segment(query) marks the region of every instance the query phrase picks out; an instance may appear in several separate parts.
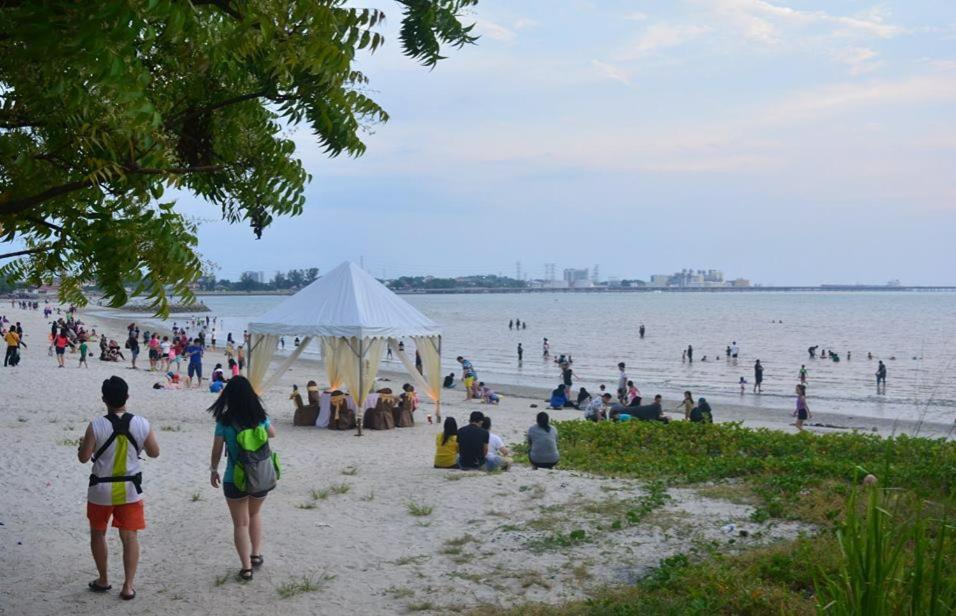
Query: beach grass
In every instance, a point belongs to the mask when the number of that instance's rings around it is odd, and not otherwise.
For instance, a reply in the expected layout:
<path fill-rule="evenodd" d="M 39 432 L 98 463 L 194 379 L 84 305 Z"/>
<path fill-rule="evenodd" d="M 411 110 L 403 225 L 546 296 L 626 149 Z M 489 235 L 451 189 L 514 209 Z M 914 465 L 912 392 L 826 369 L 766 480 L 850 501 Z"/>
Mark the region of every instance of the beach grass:
<path fill-rule="evenodd" d="M 286 599 L 293 597 L 300 594 L 319 591 L 330 581 L 334 579 L 335 575 L 324 575 L 317 579 L 307 576 L 296 577 L 280 585 L 276 588 L 277 592 L 281 598 Z"/>
<path fill-rule="evenodd" d="M 358 468 L 354 466 L 348 466 L 341 471 L 342 475 L 350 476 L 354 476 L 358 474 Z"/>
<path fill-rule="evenodd" d="M 409 514 L 416 517 L 423 517 L 431 515 L 433 511 L 433 507 L 428 505 L 417 503 L 413 501 L 406 502 L 406 508 Z"/>
<path fill-rule="evenodd" d="M 949 614 L 956 610 L 956 529 L 956 442 L 903 436 L 887 439 L 868 434 L 793 434 L 729 424 L 710 425 L 690 424 L 559 422 L 561 466 L 601 475 L 652 480 L 630 516 L 615 516 L 623 523 L 637 521 L 661 505 L 667 486 L 687 485 L 713 495 L 726 491 L 737 500 L 756 505 L 750 521 L 761 524 L 783 518 L 812 524 L 816 533 L 733 554 L 709 545 L 667 558 L 634 585 L 604 586 L 590 591 L 588 598 L 557 606 L 529 604 L 503 612 L 512 616 L 616 614 L 841 614 Z M 534 538 L 529 550 L 567 549 L 592 538 L 590 532 L 581 529 Z M 878 485 L 862 486 L 861 481 L 868 472 L 876 476 Z"/>

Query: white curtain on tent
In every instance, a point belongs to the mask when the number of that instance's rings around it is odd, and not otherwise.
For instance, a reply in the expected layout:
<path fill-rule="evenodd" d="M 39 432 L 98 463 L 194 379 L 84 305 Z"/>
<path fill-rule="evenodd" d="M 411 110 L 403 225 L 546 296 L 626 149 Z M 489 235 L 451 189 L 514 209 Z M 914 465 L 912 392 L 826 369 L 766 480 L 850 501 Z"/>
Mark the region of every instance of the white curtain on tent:
<path fill-rule="evenodd" d="M 385 342 L 383 338 L 365 339 L 352 338 L 340 339 L 339 356 L 335 358 L 338 366 L 339 373 L 348 387 L 350 393 L 356 404 L 359 414 L 363 411 L 365 401 L 375 382 Z"/>
<path fill-rule="evenodd" d="M 279 336 L 272 334 L 254 334 L 251 335 L 251 347 L 249 351 L 249 363 L 247 371 L 247 375 L 254 389 L 258 392 L 267 372 L 279 342 Z"/>
<path fill-rule="evenodd" d="M 262 393 L 266 392 L 289 368 L 292 364 L 302 353 L 311 341 L 311 337 L 305 337 L 300 344 L 280 366 L 272 376 L 262 385 L 261 390 L 257 388 L 256 391 Z"/>
<path fill-rule="evenodd" d="M 440 352 L 441 336 L 413 336 L 412 338 L 421 357 L 423 366 L 424 377 L 427 382 L 426 393 L 434 402 L 436 407 L 436 418 L 441 420 L 441 392 L 443 377 L 441 367 L 441 357 Z"/>
<path fill-rule="evenodd" d="M 407 354 L 398 350 L 396 340 L 392 337 L 388 343 L 393 352 L 400 360 L 408 373 L 412 378 L 417 388 L 428 396 L 436 404 L 436 418 L 441 419 L 440 404 L 441 371 L 440 358 L 435 345 L 430 337 L 412 337 L 422 359 L 424 375 L 419 373 L 414 363 Z M 435 366 L 435 358 L 439 360 Z"/>
<path fill-rule="evenodd" d="M 340 367 L 340 363 L 352 353 L 348 346 L 346 339 L 331 337 L 323 337 L 322 341 L 324 360 L 326 370 L 329 382 L 330 389 L 334 390 L 341 389 L 343 381 L 342 375 Z"/>

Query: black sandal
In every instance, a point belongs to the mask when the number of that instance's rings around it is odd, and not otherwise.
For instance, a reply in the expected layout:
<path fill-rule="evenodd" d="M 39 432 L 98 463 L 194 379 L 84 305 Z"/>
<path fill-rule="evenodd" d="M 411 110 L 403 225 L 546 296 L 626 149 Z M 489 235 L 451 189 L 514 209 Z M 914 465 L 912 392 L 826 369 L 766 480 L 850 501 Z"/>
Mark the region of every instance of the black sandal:
<path fill-rule="evenodd" d="M 123 600 L 127 600 L 127 601 L 135 599 L 136 595 L 136 592 L 134 588 L 131 593 L 132 594 L 125 594 L 121 592 L 120 596 Z"/>
<path fill-rule="evenodd" d="M 88 587 L 93 592 L 99 593 L 103 593 L 107 592 L 111 589 L 111 585 L 101 586 L 97 583 L 97 579 L 93 581 L 89 582 Z"/>
<path fill-rule="evenodd" d="M 251 581 L 253 578 L 253 571 L 250 567 L 250 569 L 240 569 L 239 575 L 240 579 L 244 581 Z"/>
<path fill-rule="evenodd" d="M 251 555 L 250 560 L 253 568 L 258 568 L 263 565 L 264 559 L 262 555 Z"/>

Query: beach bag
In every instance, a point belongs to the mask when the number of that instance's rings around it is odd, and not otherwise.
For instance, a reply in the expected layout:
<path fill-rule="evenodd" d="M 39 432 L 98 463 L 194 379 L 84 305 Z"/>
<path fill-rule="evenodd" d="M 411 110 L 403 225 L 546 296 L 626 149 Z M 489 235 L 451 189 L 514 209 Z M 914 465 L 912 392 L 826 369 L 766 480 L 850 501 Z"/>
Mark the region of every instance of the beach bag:
<path fill-rule="evenodd" d="M 235 462 L 233 473 L 233 481 L 239 490 L 252 494 L 270 491 L 275 487 L 281 473 L 281 469 L 277 455 L 271 451 L 268 441 L 268 431 L 261 425 L 254 428 L 241 428 L 233 426 L 237 433 L 236 439 L 238 444 L 239 454 Z"/>

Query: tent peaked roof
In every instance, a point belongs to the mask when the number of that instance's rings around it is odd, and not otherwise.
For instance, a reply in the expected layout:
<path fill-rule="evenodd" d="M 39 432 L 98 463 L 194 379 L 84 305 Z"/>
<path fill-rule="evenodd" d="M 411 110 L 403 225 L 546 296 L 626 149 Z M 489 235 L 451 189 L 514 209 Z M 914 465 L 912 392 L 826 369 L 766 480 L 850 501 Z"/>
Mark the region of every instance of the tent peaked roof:
<path fill-rule="evenodd" d="M 427 336 L 440 334 L 440 327 L 425 316 L 354 263 L 345 262 L 271 309 L 249 324 L 250 333 L 296 336 L 375 337 Z"/>

